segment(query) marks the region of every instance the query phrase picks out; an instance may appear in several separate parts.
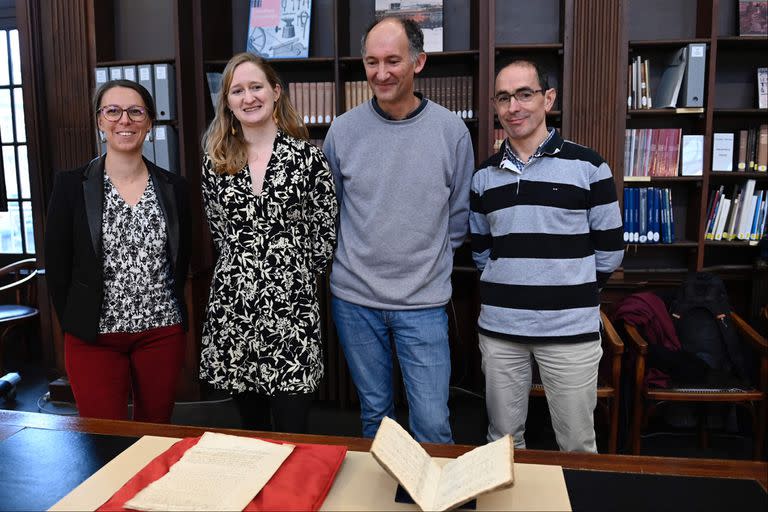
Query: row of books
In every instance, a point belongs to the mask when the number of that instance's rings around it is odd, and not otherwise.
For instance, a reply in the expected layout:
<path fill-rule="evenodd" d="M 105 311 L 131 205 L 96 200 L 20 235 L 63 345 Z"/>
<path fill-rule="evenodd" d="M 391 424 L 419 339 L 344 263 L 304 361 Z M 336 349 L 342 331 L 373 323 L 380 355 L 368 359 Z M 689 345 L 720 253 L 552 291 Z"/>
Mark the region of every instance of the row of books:
<path fill-rule="evenodd" d="M 665 128 L 661 129 L 626 129 L 625 137 L 624 176 L 677 176 L 682 132 L 681 128 Z"/>
<path fill-rule="evenodd" d="M 475 117 L 473 107 L 473 76 L 446 76 L 444 77 L 417 77 L 415 81 L 415 90 L 423 93 L 425 97 L 438 103 L 450 110 L 463 119 L 472 119 Z"/>
<path fill-rule="evenodd" d="M 652 63 L 648 59 L 638 55 L 631 62 L 628 67 L 628 81 L 627 104 L 629 109 L 674 108 L 678 107 L 694 108 L 703 107 L 704 101 L 704 81 L 706 65 L 706 53 L 707 45 L 703 43 L 691 43 L 686 46 L 672 52 L 666 62 L 653 64 L 661 66 L 660 77 L 656 84 L 652 84 L 651 79 L 654 75 L 651 70 Z"/>
<path fill-rule="evenodd" d="M 101 67 L 95 68 L 95 85 L 96 89 L 108 81 L 122 79 L 137 82 L 146 88 L 155 101 L 157 120 L 174 120 L 176 116 L 175 85 L 175 73 L 173 65 L 165 63 L 145 64 L 119 66 Z"/>
<path fill-rule="evenodd" d="M 707 217 L 706 240 L 748 241 L 756 243 L 761 239 L 765 232 L 766 216 L 768 209 L 768 190 L 755 190 L 756 180 L 749 179 L 744 183 L 734 185 L 732 194 L 726 194 L 724 185 L 713 191 L 710 196 Z"/>
<path fill-rule="evenodd" d="M 471 76 L 449 76 L 447 77 L 428 77 L 415 79 L 415 90 L 420 92 L 427 98 L 445 107 L 463 119 L 474 119 L 473 100 L 473 84 Z M 372 98 L 373 94 L 367 81 L 352 81 L 344 83 L 345 103 L 345 110 L 347 111 Z"/>
<path fill-rule="evenodd" d="M 335 86 L 333 82 L 291 82 L 288 87 L 291 100 L 298 113 L 302 115 L 304 124 L 315 124 L 330 123 L 336 116 Z"/>
<path fill-rule="evenodd" d="M 768 124 L 763 124 L 758 127 L 754 127 L 747 129 L 739 130 L 737 139 L 735 133 L 713 133 L 712 166 L 712 171 L 726 172 L 735 170 L 745 172 L 768 172 Z M 738 146 L 734 152 L 735 145 L 738 139 Z"/>
<path fill-rule="evenodd" d="M 671 189 L 650 187 L 648 188 L 625 188 L 623 197 L 624 213 L 624 242 L 629 243 L 641 243 L 645 244 L 658 243 L 673 243 L 675 239 Z"/>
<path fill-rule="evenodd" d="M 368 101 L 373 97 L 373 93 L 367 81 L 349 81 L 344 83 L 345 111 L 348 111 L 362 103 Z"/>

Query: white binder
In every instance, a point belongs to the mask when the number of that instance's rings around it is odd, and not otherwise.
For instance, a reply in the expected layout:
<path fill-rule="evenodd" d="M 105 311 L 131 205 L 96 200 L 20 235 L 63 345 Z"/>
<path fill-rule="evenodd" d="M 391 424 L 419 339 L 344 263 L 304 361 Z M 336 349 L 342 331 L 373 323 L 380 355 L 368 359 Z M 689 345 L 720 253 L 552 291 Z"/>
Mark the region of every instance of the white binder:
<path fill-rule="evenodd" d="M 692 43 L 688 45 L 687 54 L 686 72 L 684 78 L 681 92 L 682 96 L 682 107 L 704 107 L 704 84 L 706 68 L 706 43 Z"/>
<path fill-rule="evenodd" d="M 157 120 L 171 120 L 175 119 L 175 78 L 173 65 L 168 64 L 154 64 L 154 77 L 155 99 L 157 111 Z"/>
<path fill-rule="evenodd" d="M 155 154 L 154 141 L 153 130 L 151 130 L 146 134 L 142 149 L 142 155 L 150 161 L 155 162 Z"/>
<path fill-rule="evenodd" d="M 153 99 L 155 98 L 154 88 L 153 73 L 152 64 L 143 64 L 138 66 L 137 65 L 138 79 L 139 84 L 146 88 L 149 92 Z"/>
<path fill-rule="evenodd" d="M 131 81 L 136 82 L 138 81 L 137 72 L 137 67 L 132 65 L 123 66 L 123 79 Z"/>
<path fill-rule="evenodd" d="M 114 67 L 109 67 L 109 80 L 118 80 L 123 79 L 123 67 L 121 66 L 112 66 Z"/>
<path fill-rule="evenodd" d="M 155 127 L 154 141 L 155 159 L 155 164 L 160 167 L 171 172 L 178 173 L 177 144 L 177 138 L 175 130 L 171 127 L 166 125 L 159 125 Z"/>
<path fill-rule="evenodd" d="M 98 90 L 99 87 L 109 81 L 109 69 L 105 67 L 96 67 L 95 70 L 95 88 Z"/>

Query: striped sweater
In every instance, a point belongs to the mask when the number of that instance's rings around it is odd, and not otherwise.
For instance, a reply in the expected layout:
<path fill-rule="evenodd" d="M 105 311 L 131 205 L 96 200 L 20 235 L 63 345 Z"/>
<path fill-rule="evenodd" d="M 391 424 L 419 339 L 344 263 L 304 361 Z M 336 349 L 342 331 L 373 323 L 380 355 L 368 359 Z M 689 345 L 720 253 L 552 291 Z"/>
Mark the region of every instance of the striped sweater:
<path fill-rule="evenodd" d="M 597 152 L 564 139 L 556 131 L 519 173 L 503 161 L 503 149 L 483 163 L 473 176 L 470 203 L 470 223 L 473 257 L 481 272 L 480 287 L 481 310 L 478 322 L 479 331 L 486 335 L 518 342 L 579 342 L 599 340 L 599 291 L 623 259 L 622 222 L 613 178 L 609 167 Z"/>

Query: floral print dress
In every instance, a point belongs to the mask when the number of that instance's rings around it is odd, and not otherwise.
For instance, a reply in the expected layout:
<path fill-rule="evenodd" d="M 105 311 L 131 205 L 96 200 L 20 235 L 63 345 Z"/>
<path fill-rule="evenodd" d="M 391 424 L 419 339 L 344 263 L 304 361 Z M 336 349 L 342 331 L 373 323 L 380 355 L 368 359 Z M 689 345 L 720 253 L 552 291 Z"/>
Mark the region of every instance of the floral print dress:
<path fill-rule="evenodd" d="M 337 206 L 332 176 L 322 151 L 309 143 L 278 132 L 267 168 L 261 194 L 254 195 L 248 165 L 234 175 L 216 174 L 208 155 L 204 156 L 201 177 L 204 207 L 218 255 L 211 286 L 201 349 L 201 378 L 216 387 L 234 393 L 250 391 L 271 395 L 278 391 L 292 393 L 309 393 L 316 389 L 323 374 L 319 307 L 317 297 L 317 276 L 325 271 L 333 255 Z"/>

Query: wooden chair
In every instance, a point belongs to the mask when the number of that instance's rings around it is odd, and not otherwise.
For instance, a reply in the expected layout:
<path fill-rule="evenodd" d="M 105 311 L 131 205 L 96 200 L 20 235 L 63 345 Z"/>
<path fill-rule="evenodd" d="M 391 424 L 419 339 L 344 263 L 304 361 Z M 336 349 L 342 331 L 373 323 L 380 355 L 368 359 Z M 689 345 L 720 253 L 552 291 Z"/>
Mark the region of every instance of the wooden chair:
<path fill-rule="evenodd" d="M 35 280 L 38 272 L 36 259 L 30 258 L 13 263 L 0 269 L 0 293 L 6 295 L 11 292 L 15 292 L 15 304 L 0 304 L 0 375 L 3 371 L 3 346 L 11 330 L 35 319 L 39 316 L 39 310 L 34 306 L 37 302 Z"/>
<path fill-rule="evenodd" d="M 728 403 L 746 406 L 752 414 L 753 421 L 754 447 L 753 451 L 754 459 L 758 460 L 762 459 L 766 426 L 766 414 L 768 407 L 768 342 L 742 319 L 735 313 L 731 313 L 732 320 L 743 341 L 748 343 L 755 351 L 759 358 L 759 378 L 757 387 L 743 390 L 718 390 L 714 391 L 704 390 L 657 388 L 647 388 L 645 384 L 646 362 L 648 351 L 648 344 L 636 328 L 629 324 L 624 324 L 631 348 L 635 354 L 634 397 L 632 426 L 630 436 L 632 453 L 638 455 L 640 451 L 640 431 L 647 418 L 657 406 L 665 402 L 708 403 Z"/>
<path fill-rule="evenodd" d="M 609 453 L 617 453 L 620 394 L 621 362 L 624 351 L 624 344 L 605 313 L 601 310 L 601 319 L 603 324 L 602 339 L 603 354 L 600 364 L 597 392 L 598 404 L 607 414 L 609 427 Z M 545 397 L 544 386 L 540 383 L 534 383 L 530 393 L 530 397 Z"/>

